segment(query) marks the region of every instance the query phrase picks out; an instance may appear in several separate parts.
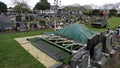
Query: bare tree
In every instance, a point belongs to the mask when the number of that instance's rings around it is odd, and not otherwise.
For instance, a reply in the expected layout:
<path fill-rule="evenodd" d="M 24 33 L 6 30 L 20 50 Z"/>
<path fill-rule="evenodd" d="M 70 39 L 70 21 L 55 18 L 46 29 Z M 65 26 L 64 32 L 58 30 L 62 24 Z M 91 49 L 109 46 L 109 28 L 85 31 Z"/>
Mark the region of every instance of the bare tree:
<path fill-rule="evenodd" d="M 114 8 L 116 6 L 113 4 L 106 4 L 101 7 L 103 10 L 109 10 Z"/>
<path fill-rule="evenodd" d="M 94 9 L 99 9 L 99 6 L 98 6 L 94 4 L 90 4 L 91 8 Z"/>
<path fill-rule="evenodd" d="M 115 4 L 115 8 L 118 10 L 120 10 L 120 2 L 119 2 Z"/>
<path fill-rule="evenodd" d="M 93 8 L 89 5 L 86 5 L 82 6 L 89 10 L 91 10 Z"/>

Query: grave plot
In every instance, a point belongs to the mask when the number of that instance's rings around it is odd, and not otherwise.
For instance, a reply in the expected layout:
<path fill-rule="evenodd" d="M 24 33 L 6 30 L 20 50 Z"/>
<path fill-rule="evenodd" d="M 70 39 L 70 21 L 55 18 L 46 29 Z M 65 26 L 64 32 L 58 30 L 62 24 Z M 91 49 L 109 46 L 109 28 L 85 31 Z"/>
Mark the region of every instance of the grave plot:
<path fill-rule="evenodd" d="M 46 24 L 44 20 L 39 22 L 40 28 L 45 28 Z"/>
<path fill-rule="evenodd" d="M 24 22 L 17 22 L 16 25 L 16 31 L 27 31 L 27 24 Z"/>
<path fill-rule="evenodd" d="M 74 37 L 72 33 L 72 37 L 71 38 L 69 37 L 68 39 L 68 36 L 59 35 L 55 34 L 52 34 L 45 37 L 42 37 L 38 38 L 28 39 L 33 45 L 34 46 L 45 53 L 46 54 L 56 60 L 62 63 L 63 63 L 63 66 L 66 65 L 68 65 L 72 67 L 72 68 L 81 67 L 88 67 L 90 63 L 91 62 L 87 60 L 90 60 L 89 52 L 86 50 L 86 44 L 82 42 L 77 42 Z M 76 26 L 75 23 L 74 25 L 70 25 L 72 26 Z M 66 33 L 69 34 L 70 34 L 70 32 Z M 74 31 L 73 29 L 72 31 Z M 81 30 L 80 32 L 82 32 Z M 85 39 L 87 39 L 86 37 Z M 84 66 L 85 65 L 87 66 Z"/>
<path fill-rule="evenodd" d="M 96 67 L 100 68 L 104 66 L 107 61 L 109 57 L 114 56 L 115 56 L 114 54 L 116 53 L 116 49 L 114 49 L 111 43 L 113 43 L 111 39 L 115 39 L 111 37 L 113 36 L 111 32 L 109 33 L 110 32 L 104 34 L 103 37 L 102 37 L 100 33 L 97 33 L 89 30 L 84 27 L 84 26 L 76 24 L 72 24 L 68 26 L 63 28 L 60 30 L 53 32 L 53 34 L 50 34 L 43 37 L 39 37 L 30 39 L 28 39 L 33 45 L 34 46 L 49 56 L 58 61 L 64 64 L 60 65 L 61 66 L 67 65 L 71 67 L 72 68 L 87 68 L 92 67 L 90 68 Z"/>
<path fill-rule="evenodd" d="M 108 25 L 108 19 L 104 17 L 107 17 L 105 16 L 103 17 L 91 17 L 91 25 L 94 27 L 105 27 L 105 29 Z"/>
<path fill-rule="evenodd" d="M 11 32 L 14 28 L 14 22 L 10 20 L 4 15 L 0 15 L 0 31 L 3 32 Z"/>
<path fill-rule="evenodd" d="M 85 44 L 78 43 L 72 40 L 70 40 L 66 38 L 60 36 L 56 36 L 57 35 L 53 36 L 42 37 L 43 38 L 39 37 L 30 39 L 27 40 L 31 41 L 32 44 L 37 48 L 49 56 L 58 61 L 66 65 L 67 64 L 71 65 L 69 64 L 70 62 L 73 64 L 70 64 L 74 67 L 73 68 L 75 67 L 72 65 L 76 65 L 77 61 L 78 63 L 77 65 L 84 67 L 87 67 L 89 63 L 88 58 L 89 60 L 89 52 L 84 51 L 85 46 L 83 45 Z M 84 58 L 85 59 L 80 59 L 80 58 Z M 65 65 L 61 65 L 59 66 L 63 66 Z M 86 64 L 86 66 L 83 65 Z"/>
<path fill-rule="evenodd" d="M 73 56 L 69 53 L 64 51 L 65 50 L 60 49 L 55 46 L 52 45 L 54 44 L 50 44 L 41 39 L 37 38 L 33 38 L 35 39 L 29 39 L 27 40 L 32 41 L 32 44 L 39 49 L 49 56 L 56 60 L 60 62 L 69 63 L 70 57 Z"/>
<path fill-rule="evenodd" d="M 33 22 L 29 24 L 30 31 L 31 30 L 37 30 L 38 28 L 37 23 Z"/>
<path fill-rule="evenodd" d="M 55 65 L 61 64 L 61 63 L 52 58 L 37 48 L 31 44 L 31 42 L 26 39 L 30 38 L 28 39 L 39 37 L 41 37 L 41 35 L 36 35 L 38 36 L 31 36 L 27 37 L 15 38 L 16 41 L 29 53 L 40 62 L 43 64 L 45 64 L 43 65 L 47 68 L 50 68 L 51 66 L 57 64 Z M 35 42 L 36 41 L 37 41 L 37 39 L 35 40 L 31 40 Z"/>

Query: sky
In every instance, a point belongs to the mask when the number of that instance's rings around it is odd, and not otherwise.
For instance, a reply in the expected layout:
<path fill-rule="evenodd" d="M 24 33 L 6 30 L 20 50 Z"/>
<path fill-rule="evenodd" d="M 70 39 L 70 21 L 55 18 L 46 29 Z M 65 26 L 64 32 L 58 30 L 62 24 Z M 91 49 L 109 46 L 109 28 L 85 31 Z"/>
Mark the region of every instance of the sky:
<path fill-rule="evenodd" d="M 120 2 L 120 0 L 61 0 L 61 5 L 70 5 L 74 4 L 87 5 L 94 4 L 100 6 L 106 4 L 113 3 L 114 4 L 118 2 Z M 37 2 L 39 2 L 39 0 L 24 0 L 27 1 L 28 5 L 32 8 L 34 7 Z M 13 7 L 15 5 L 12 4 L 12 0 L 0 0 L 1 1 L 8 5 L 8 7 Z M 48 1 L 52 6 L 54 2 L 54 0 L 48 0 Z"/>

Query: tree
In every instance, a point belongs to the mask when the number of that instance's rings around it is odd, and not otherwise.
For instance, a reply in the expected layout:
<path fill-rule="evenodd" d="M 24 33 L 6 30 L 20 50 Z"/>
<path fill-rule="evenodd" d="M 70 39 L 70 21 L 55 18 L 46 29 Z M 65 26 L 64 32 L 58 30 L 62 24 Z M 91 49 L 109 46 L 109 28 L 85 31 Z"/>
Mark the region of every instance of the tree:
<path fill-rule="evenodd" d="M 115 8 L 118 10 L 120 10 L 120 2 L 119 2 L 115 4 Z"/>
<path fill-rule="evenodd" d="M 46 0 L 40 0 L 40 2 L 49 2 Z"/>
<path fill-rule="evenodd" d="M 112 15 L 116 15 L 118 11 L 115 9 L 110 9 L 109 12 L 110 17 Z"/>
<path fill-rule="evenodd" d="M 87 9 L 87 10 L 83 12 L 85 15 L 91 15 L 92 10 L 93 8 L 89 5 L 84 5 L 83 7 Z"/>
<path fill-rule="evenodd" d="M 20 3 L 16 5 L 13 9 L 18 12 L 22 12 L 21 13 L 23 12 L 30 11 L 30 9 L 26 3 Z"/>
<path fill-rule="evenodd" d="M 7 12 L 7 5 L 2 2 L 0 2 L 0 13 L 4 13 Z"/>
<path fill-rule="evenodd" d="M 88 10 L 84 11 L 84 14 L 87 15 L 91 15 L 91 10 Z"/>
<path fill-rule="evenodd" d="M 99 9 L 99 7 L 98 6 L 94 4 L 91 4 L 89 5 L 91 9 Z"/>
<path fill-rule="evenodd" d="M 36 9 L 39 10 L 43 10 L 50 9 L 50 2 L 49 4 L 47 0 L 40 0 L 40 2 L 39 2 L 35 5 L 34 10 Z"/>
<path fill-rule="evenodd" d="M 9 9 L 13 9 L 13 7 L 9 7 Z"/>
<path fill-rule="evenodd" d="M 21 13 L 27 11 L 31 10 L 30 9 L 27 3 L 29 1 L 27 0 L 11 0 L 15 6 L 13 9 L 16 11 L 21 12 Z"/>
<path fill-rule="evenodd" d="M 89 5 L 84 5 L 83 7 L 89 10 L 91 10 L 93 8 Z"/>
<path fill-rule="evenodd" d="M 109 10 L 115 7 L 115 5 L 113 4 L 106 4 L 102 6 L 102 9 L 105 10 Z"/>
<path fill-rule="evenodd" d="M 92 11 L 92 15 L 99 15 L 100 14 L 100 10 L 99 9 L 95 9 L 93 10 Z"/>

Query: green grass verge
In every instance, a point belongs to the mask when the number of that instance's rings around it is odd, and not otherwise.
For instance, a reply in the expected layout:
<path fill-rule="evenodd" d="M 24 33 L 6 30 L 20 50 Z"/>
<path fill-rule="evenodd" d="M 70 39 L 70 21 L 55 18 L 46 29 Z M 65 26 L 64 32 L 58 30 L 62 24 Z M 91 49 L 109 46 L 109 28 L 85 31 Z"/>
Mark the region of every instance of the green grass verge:
<path fill-rule="evenodd" d="M 39 35 L 42 33 L 40 32 L 47 31 L 53 31 L 50 29 L 48 30 L 44 29 L 44 30 L 29 32 L 14 33 L 6 34 L 1 34 L 0 37 L 0 68 L 45 68 L 43 65 L 34 58 L 25 50 L 20 46 L 20 44 L 15 41 L 14 38 L 18 37 L 22 37 L 35 35 Z"/>

